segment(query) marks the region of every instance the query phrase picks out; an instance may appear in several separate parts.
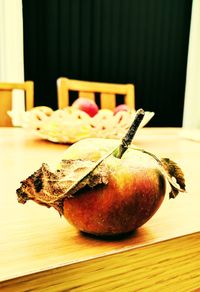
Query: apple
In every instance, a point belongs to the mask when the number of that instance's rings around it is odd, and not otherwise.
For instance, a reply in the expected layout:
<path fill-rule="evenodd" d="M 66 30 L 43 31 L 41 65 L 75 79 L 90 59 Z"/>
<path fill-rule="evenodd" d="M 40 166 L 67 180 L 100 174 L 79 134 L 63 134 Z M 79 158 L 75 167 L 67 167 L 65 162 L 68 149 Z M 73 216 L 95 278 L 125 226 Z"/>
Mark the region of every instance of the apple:
<path fill-rule="evenodd" d="M 158 163 L 150 156 L 135 150 L 130 149 L 125 152 L 121 159 L 116 158 L 113 154 L 103 161 L 109 171 L 108 185 L 100 185 L 93 188 L 85 188 L 80 191 L 71 198 L 65 198 L 63 212 L 64 217 L 73 225 L 80 230 L 91 234 L 100 235 L 113 235 L 125 233 L 136 229 L 150 219 L 160 206 L 164 198 L 166 187 L 165 179 L 159 168 Z M 115 140 L 90 138 L 79 141 L 70 147 L 64 154 L 64 159 L 87 159 L 96 161 L 102 157 L 113 148 L 114 145 L 118 145 L 119 141 Z"/>
<path fill-rule="evenodd" d="M 21 182 L 21 186 L 17 191 L 18 201 L 23 204 L 30 199 L 42 205 L 49 207 L 53 207 L 80 231 L 101 236 L 115 235 L 127 233 L 140 227 L 152 217 L 162 204 L 166 191 L 166 180 L 170 183 L 171 188 L 170 197 L 175 197 L 179 191 L 185 191 L 185 183 L 183 174 L 180 168 L 175 163 L 168 159 L 163 159 L 159 160 L 156 156 L 142 149 L 138 149 L 130 145 L 137 129 L 139 126 L 144 115 L 144 111 L 140 110 L 136 112 L 135 119 L 127 133 L 121 141 L 109 139 L 91 138 L 84 139 L 74 144 L 67 149 L 63 155 L 63 159 L 55 172 L 51 172 L 47 164 L 43 164 L 41 168 L 35 172 L 25 180 Z M 176 182 L 170 178 L 175 178 Z"/>
<path fill-rule="evenodd" d="M 75 108 L 79 109 L 80 110 L 85 112 L 91 117 L 95 116 L 98 112 L 99 109 L 96 103 L 92 100 L 85 98 L 80 97 L 80 98 L 77 99 L 73 102 L 72 107 Z"/>
<path fill-rule="evenodd" d="M 122 111 L 126 111 L 126 112 L 130 111 L 130 107 L 128 105 L 124 104 L 119 104 L 121 105 L 116 106 L 114 110 L 114 113 L 112 114 L 116 115 L 118 112 Z"/>

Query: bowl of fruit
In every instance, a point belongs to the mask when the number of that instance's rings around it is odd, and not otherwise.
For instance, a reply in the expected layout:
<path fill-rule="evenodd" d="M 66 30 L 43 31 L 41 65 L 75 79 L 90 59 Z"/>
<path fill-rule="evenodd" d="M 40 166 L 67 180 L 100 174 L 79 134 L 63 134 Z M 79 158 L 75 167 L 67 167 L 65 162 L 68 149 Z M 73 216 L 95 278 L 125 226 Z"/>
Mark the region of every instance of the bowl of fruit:
<path fill-rule="evenodd" d="M 42 106 L 35 107 L 31 110 L 24 113 L 22 120 L 22 126 L 33 130 L 37 135 L 43 139 L 58 143 L 74 143 L 85 138 L 100 138 L 121 139 L 129 127 L 134 118 L 136 111 L 123 104 L 117 105 L 114 110 L 106 109 L 100 109 L 94 101 L 86 98 L 77 98 L 72 104 L 72 105 L 62 109 L 55 110 L 55 111 L 48 107 Z M 140 127 L 144 127 L 151 119 L 154 115 L 154 112 L 146 111 L 144 119 L 141 123 Z"/>

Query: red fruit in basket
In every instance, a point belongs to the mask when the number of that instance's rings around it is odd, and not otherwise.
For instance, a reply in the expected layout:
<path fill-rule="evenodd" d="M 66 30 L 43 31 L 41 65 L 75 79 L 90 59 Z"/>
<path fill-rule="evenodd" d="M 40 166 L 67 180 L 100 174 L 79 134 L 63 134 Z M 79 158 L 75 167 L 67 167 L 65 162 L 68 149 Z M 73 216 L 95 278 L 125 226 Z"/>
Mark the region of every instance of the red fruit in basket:
<path fill-rule="evenodd" d="M 85 98 L 80 97 L 80 98 L 77 99 L 73 102 L 72 107 L 73 107 L 85 112 L 91 117 L 95 116 L 97 114 L 99 109 L 96 103 L 92 100 Z"/>
<path fill-rule="evenodd" d="M 116 107 L 115 107 L 114 111 L 114 115 L 121 111 L 130 111 L 130 108 L 125 104 L 121 104 L 119 105 Z"/>

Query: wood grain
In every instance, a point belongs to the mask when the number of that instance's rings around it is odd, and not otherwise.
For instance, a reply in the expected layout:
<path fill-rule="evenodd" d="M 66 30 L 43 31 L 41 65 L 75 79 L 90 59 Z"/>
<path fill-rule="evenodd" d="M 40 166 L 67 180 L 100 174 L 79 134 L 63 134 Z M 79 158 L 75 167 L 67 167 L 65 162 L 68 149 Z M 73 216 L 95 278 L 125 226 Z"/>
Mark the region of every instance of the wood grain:
<path fill-rule="evenodd" d="M 165 241 L 159 244 L 149 245 L 136 249 L 132 248 L 127 250 L 105 256 L 100 257 L 89 260 L 73 263 L 59 267 L 50 271 L 44 271 L 8 281 L 3 284 L 1 288 L 5 291 L 12 291 L 12 287 L 15 287 L 16 291 L 28 291 L 31 286 L 31 290 L 40 291 L 112 291 L 145 291 L 191 291 L 200 287 L 199 278 L 199 270 L 200 262 L 199 247 L 200 233 L 194 234 L 174 239 L 169 242 Z M 42 279 L 39 282 L 38 278 Z"/>
<path fill-rule="evenodd" d="M 145 128 L 138 133 L 135 139 L 135 144 L 140 147 L 152 152 L 161 157 L 169 157 L 177 162 L 182 168 L 186 177 L 187 193 L 179 195 L 175 200 L 169 200 L 167 195 L 161 207 L 151 220 L 135 232 L 123 237 L 112 239 L 98 238 L 80 233 L 63 218 L 60 218 L 56 211 L 42 207 L 32 202 L 22 205 L 17 203 L 16 192 L 21 180 L 31 174 L 45 162 L 52 164 L 58 163 L 68 145 L 55 144 L 39 139 L 28 131 L 18 128 L 0 128 L 0 170 L 1 182 L 0 205 L 0 291 L 7 291 L 89 291 L 193 291 L 200 288 L 200 275 L 199 271 L 200 259 L 200 227 L 199 167 L 200 163 L 200 144 L 180 137 L 181 129 L 159 128 L 151 129 Z"/>

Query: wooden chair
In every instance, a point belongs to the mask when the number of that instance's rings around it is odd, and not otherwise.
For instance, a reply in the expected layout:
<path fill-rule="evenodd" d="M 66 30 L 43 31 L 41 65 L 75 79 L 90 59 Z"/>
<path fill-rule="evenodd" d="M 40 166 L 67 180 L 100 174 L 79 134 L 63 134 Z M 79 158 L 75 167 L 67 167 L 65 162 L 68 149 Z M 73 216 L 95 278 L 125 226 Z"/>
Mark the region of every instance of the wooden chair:
<path fill-rule="evenodd" d="M 58 104 L 58 108 L 61 109 L 65 107 L 70 105 L 70 100 L 69 91 L 78 91 L 78 97 L 83 97 L 95 100 L 95 93 L 100 93 L 100 108 L 105 108 L 113 110 L 117 104 L 116 94 L 125 96 L 123 103 L 127 104 L 131 109 L 135 109 L 135 105 L 134 84 L 117 84 L 97 82 L 84 81 L 74 80 L 62 77 L 57 79 L 57 86 Z"/>
<path fill-rule="evenodd" d="M 13 90 L 17 89 L 22 90 L 25 92 L 25 108 L 26 110 L 30 110 L 34 105 L 34 85 L 33 81 L 25 81 L 27 82 L 17 83 L 1 83 L 0 81 L 0 126 L 4 126 L 9 127 L 7 126 L 12 126 L 12 122 L 10 117 L 8 116 L 7 111 L 12 109 L 12 96 Z"/>

